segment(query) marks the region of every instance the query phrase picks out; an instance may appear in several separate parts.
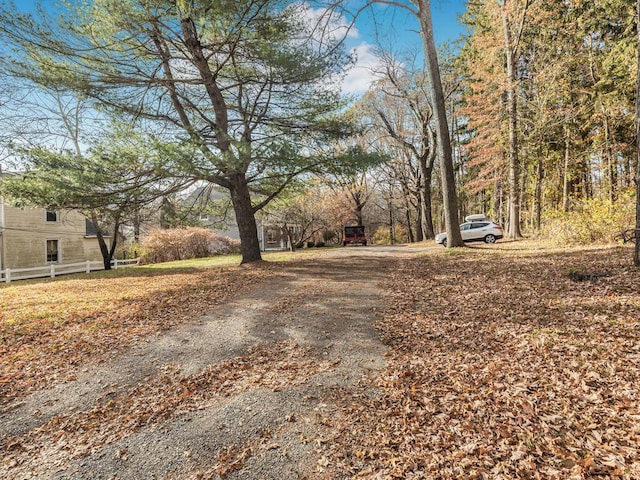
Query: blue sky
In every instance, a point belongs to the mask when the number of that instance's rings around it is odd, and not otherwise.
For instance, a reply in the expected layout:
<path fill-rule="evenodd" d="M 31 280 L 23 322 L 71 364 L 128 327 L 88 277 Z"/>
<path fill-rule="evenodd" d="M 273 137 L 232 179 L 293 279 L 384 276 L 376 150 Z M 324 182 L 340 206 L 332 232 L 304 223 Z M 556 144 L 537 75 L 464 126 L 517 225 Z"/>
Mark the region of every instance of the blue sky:
<path fill-rule="evenodd" d="M 355 50 L 358 61 L 355 67 L 349 73 L 343 88 L 344 93 L 359 95 L 365 92 L 369 85 L 375 78 L 373 72 L 377 63 L 376 50 L 380 48 L 391 52 L 400 58 L 416 54 L 419 61 L 422 57 L 422 46 L 417 21 L 411 13 L 401 8 L 382 5 L 376 5 L 372 11 L 363 12 L 356 22 L 356 30 L 350 34 L 347 44 L 349 48 Z M 431 5 L 433 26 L 435 39 L 437 44 L 457 41 L 465 32 L 465 28 L 458 22 L 458 16 L 465 11 L 467 0 L 432 0 Z M 351 3 L 355 6 L 359 4 L 357 0 Z"/>
<path fill-rule="evenodd" d="M 358 27 L 363 39 L 371 43 L 375 43 L 378 36 L 382 40 L 389 32 L 401 39 L 417 36 L 410 31 L 416 28 L 415 21 L 409 13 L 401 9 L 389 6 L 378 5 L 374 7 L 377 18 L 375 22 L 370 14 L 363 14 L 357 22 Z M 457 19 L 457 15 L 464 11 L 467 0 L 432 0 L 431 5 L 435 36 L 437 43 L 458 38 L 463 30 Z M 17 7 L 24 11 L 31 11 L 37 2 L 36 0 L 17 0 Z M 41 0 L 40 3 L 44 5 L 61 3 L 59 0 Z M 357 5 L 360 1 L 347 0 L 347 5 Z"/>
<path fill-rule="evenodd" d="M 390 40 L 397 44 L 397 41 L 419 42 L 417 30 L 418 26 L 414 16 L 406 10 L 386 5 L 378 5 L 374 7 L 375 20 L 369 12 L 363 13 L 356 23 L 359 31 L 365 41 L 374 43 L 378 40 L 388 43 Z M 456 40 L 465 31 L 458 21 L 458 15 L 464 12 L 468 0 L 432 0 L 431 5 L 435 39 L 437 43 Z"/>
<path fill-rule="evenodd" d="M 354 50 L 358 59 L 356 67 L 349 73 L 343 89 L 345 93 L 358 95 L 364 93 L 375 77 L 372 72 L 377 63 L 376 50 L 382 48 L 401 57 L 415 53 L 421 58 L 422 47 L 416 19 L 411 13 L 401 8 L 383 5 L 376 5 L 359 16 L 347 42 L 348 48 Z M 437 44 L 448 41 L 452 42 L 460 38 L 465 31 L 458 21 L 458 16 L 464 12 L 468 0 L 431 0 L 431 6 L 435 40 Z M 17 0 L 18 9 L 31 11 L 37 0 Z M 364 0 L 347 0 L 346 4 L 347 8 L 356 8 Z M 46 5 L 60 4 L 59 0 L 44 0 L 39 3 Z"/>

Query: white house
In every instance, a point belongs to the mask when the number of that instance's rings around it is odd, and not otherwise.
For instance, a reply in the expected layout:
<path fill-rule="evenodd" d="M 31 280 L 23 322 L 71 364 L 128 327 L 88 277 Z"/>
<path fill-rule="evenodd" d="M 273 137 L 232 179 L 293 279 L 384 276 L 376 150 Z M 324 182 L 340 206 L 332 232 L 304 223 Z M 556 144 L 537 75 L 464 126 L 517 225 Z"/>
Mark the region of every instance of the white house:
<path fill-rule="evenodd" d="M 92 226 L 83 215 L 76 211 L 50 210 L 39 208 L 19 208 L 8 205 L 0 196 L 0 270 L 46 266 L 53 263 L 62 264 L 80 262 L 88 260 L 95 261 L 102 259 L 98 244 L 92 230 Z"/>

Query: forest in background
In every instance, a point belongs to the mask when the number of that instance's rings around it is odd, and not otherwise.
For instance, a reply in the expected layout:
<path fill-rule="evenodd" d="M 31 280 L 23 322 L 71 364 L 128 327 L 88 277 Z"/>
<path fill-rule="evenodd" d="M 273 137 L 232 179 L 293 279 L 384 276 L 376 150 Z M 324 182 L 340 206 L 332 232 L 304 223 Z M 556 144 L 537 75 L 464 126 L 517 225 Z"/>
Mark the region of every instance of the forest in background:
<path fill-rule="evenodd" d="M 461 114 L 465 119 L 469 138 L 462 175 L 466 191 L 474 197 L 471 203 L 493 210 L 498 218 L 504 218 L 504 201 L 513 182 L 508 176 L 515 174 L 517 200 L 522 212 L 522 226 L 528 231 L 536 231 L 559 220 L 570 220 L 575 215 L 583 222 L 589 220 L 582 213 L 590 214 L 595 222 L 611 220 L 611 228 L 622 229 L 632 225 L 635 166 L 635 95 L 637 72 L 637 40 L 635 4 L 623 1 L 525 1 L 469 3 L 464 19 L 473 29 L 473 34 L 465 40 L 458 59 L 463 80 L 460 92 Z M 515 94 L 514 104 L 510 106 L 508 96 L 511 88 Z M 510 123 L 515 126 L 515 138 L 509 139 Z"/>
<path fill-rule="evenodd" d="M 255 32 L 243 49 L 233 50 L 235 60 L 208 66 L 216 78 L 224 77 L 217 104 L 198 104 L 185 86 L 182 108 L 204 124 L 192 145 L 171 145 L 181 134 L 170 128 L 174 139 L 160 147 L 143 139 L 127 151 L 127 165 L 114 166 L 136 138 L 120 127 L 98 149 L 91 162 L 82 154 L 81 165 L 109 162 L 120 178 L 128 168 L 140 184 L 140 170 L 145 171 L 144 185 L 180 171 L 178 176 L 144 200 L 129 197 L 127 212 L 119 212 L 118 222 L 138 230 L 145 220 L 165 227 L 200 224 L 222 226 L 238 203 L 229 169 L 242 162 L 253 204 L 244 201 L 243 211 L 258 214 L 293 235 L 298 245 L 308 240 L 336 242 L 344 224 L 364 224 L 379 243 L 429 240 L 445 228 L 431 91 L 421 52 L 379 49 L 374 82 L 368 92 L 354 103 L 339 102 L 334 94 L 309 87 L 322 78 L 327 80 L 349 69 L 350 61 L 334 31 L 325 51 L 301 48 L 286 52 L 290 57 L 303 56 L 318 69 L 303 78 L 274 45 L 308 30 L 275 10 L 257 22 L 239 8 L 224 12 L 231 32 L 220 43 L 236 41 L 241 30 Z M 509 237 L 540 235 L 562 243 L 607 242 L 634 225 L 636 171 L 635 116 L 637 65 L 636 5 L 620 0 L 581 0 L 575 1 L 499 0 L 469 3 L 461 19 L 469 33 L 454 45 L 440 45 L 439 62 L 452 148 L 459 217 L 481 212 L 504 226 Z M 62 33 L 58 51 L 32 53 L 37 35 L 17 32 L 26 22 L 7 9 L 3 34 L 17 50 L 3 62 L 5 142 L 5 171 L 16 160 L 16 143 L 21 144 L 20 161 L 41 169 L 43 154 L 33 149 L 64 150 L 70 142 L 76 155 L 82 152 L 82 137 L 97 131 L 81 132 L 83 124 L 116 120 L 145 135 L 160 132 L 155 124 L 182 113 L 166 113 L 161 100 L 142 105 L 146 98 L 116 99 L 112 94 L 119 81 L 125 94 L 137 80 L 129 67 L 149 68 L 140 57 L 117 56 L 98 40 L 92 46 L 96 56 L 83 59 L 85 72 L 67 66 L 79 58 Z M 168 79 L 179 84 L 162 55 L 186 55 L 198 70 L 198 52 L 182 53 L 179 44 L 189 51 L 189 39 L 173 39 L 169 31 L 161 32 L 168 47 L 152 55 L 165 69 L 165 78 L 154 72 L 159 90 L 166 87 Z M 286 75 L 296 76 L 297 125 L 264 112 L 281 109 L 288 94 Z M 140 27 L 146 20 L 116 10 L 119 18 L 98 32 L 102 39 Z M 206 122 L 221 120 L 219 103 L 224 102 L 229 136 L 238 135 L 237 144 L 213 136 Z M 141 146 L 166 160 L 149 175 L 148 165 L 133 167 Z M 340 1 L 315 27 L 354 15 Z M 204 5 L 194 1 L 190 17 L 201 15 L 202 39 L 211 34 Z M 46 175 L 79 167 L 49 156 Z M 110 208 L 82 204 L 94 220 L 115 215 Z M 99 78 L 106 58 L 111 58 L 120 77 Z M 276 62 L 282 71 L 264 81 L 253 76 Z M 249 92 L 269 90 L 280 99 L 270 104 Z M 197 154 L 198 141 L 209 149 L 200 160 L 185 162 L 184 157 Z M 242 71 L 236 65 L 249 61 L 261 63 L 252 72 Z M 272 36 L 261 27 L 269 22 L 282 29 Z M 299 93 L 306 91 L 321 108 L 312 108 Z M 231 197 L 223 198 L 212 190 L 231 186 Z M 275 2 L 262 1 L 249 3 L 257 12 Z M 85 184 L 93 179 L 102 186 L 113 179 L 83 176 Z M 109 2 L 102 2 L 100 15 L 114 15 Z M 47 59 L 56 59 L 55 76 L 48 75 Z M 416 1 L 399 4 L 424 8 L 430 2 Z M 80 28 L 72 32 L 89 42 L 87 32 Z M 228 154 L 234 157 L 221 166 L 218 160 Z M 259 55 L 244 55 L 258 44 Z M 314 7 L 328 12 L 328 6 L 317 2 Z M 259 151 L 263 158 L 242 159 Z M 158 34 L 150 21 L 150 39 Z M 176 193 L 182 183 L 189 191 Z M 203 186 L 195 195 L 193 184 Z M 185 12 L 170 13 L 184 19 Z M 239 89 L 226 88 L 235 81 Z M 118 152 L 114 159 L 104 152 Z"/>
<path fill-rule="evenodd" d="M 548 1 L 517 0 L 505 2 L 470 2 L 462 19 L 470 31 L 456 49 L 441 50 L 441 74 L 446 88 L 448 113 L 454 151 L 460 215 L 483 212 L 505 226 L 513 214 L 508 205 L 513 204 L 518 208 L 519 233 L 549 237 L 560 242 L 585 243 L 613 240 L 618 233 L 634 225 L 635 175 L 637 162 L 635 146 L 635 113 L 637 66 L 637 35 L 634 3 L 620 1 Z M 431 150 L 429 107 L 424 94 L 427 88 L 417 62 L 406 57 L 386 55 L 384 74 L 358 105 L 369 113 L 378 146 L 391 152 L 392 161 L 384 165 L 387 186 L 395 185 L 396 206 L 407 212 L 398 221 L 414 230 L 421 228 L 421 220 L 432 216 L 435 230 L 442 230 L 441 195 L 435 178 L 439 164 L 428 157 Z M 419 186 L 426 181 L 433 186 L 423 195 Z M 426 215 L 418 216 L 430 194 Z M 427 225 L 423 236 L 432 237 Z"/>

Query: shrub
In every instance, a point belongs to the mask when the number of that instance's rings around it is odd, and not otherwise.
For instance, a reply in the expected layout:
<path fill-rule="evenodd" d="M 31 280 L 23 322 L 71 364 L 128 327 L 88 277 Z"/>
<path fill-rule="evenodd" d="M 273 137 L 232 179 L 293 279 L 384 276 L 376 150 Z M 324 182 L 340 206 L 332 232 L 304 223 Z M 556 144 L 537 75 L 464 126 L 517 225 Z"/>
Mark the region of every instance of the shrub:
<path fill-rule="evenodd" d="M 553 243 L 560 245 L 573 245 L 603 243 L 608 243 L 614 240 L 615 236 L 635 223 L 635 198 L 633 192 L 627 192 L 618 198 L 614 205 L 609 199 L 598 198 L 585 200 L 578 203 L 573 211 L 569 212 L 552 211 L 545 215 L 541 231 L 541 235 Z"/>
<path fill-rule="evenodd" d="M 312 241 L 308 241 L 306 244 L 307 248 L 313 248 L 315 245 L 316 244 Z"/>
<path fill-rule="evenodd" d="M 388 226 L 381 226 L 374 232 L 373 236 L 373 240 L 376 244 L 387 245 L 391 245 L 391 237 L 390 232 Z M 397 223 L 394 227 L 394 243 L 403 243 L 407 241 L 408 233 L 406 227 Z"/>
<path fill-rule="evenodd" d="M 139 242 L 135 242 L 125 245 L 121 246 L 117 249 L 116 258 L 121 259 L 134 259 L 140 257 L 141 259 L 144 255 L 144 248 Z"/>
<path fill-rule="evenodd" d="M 325 242 L 321 241 L 315 243 L 315 247 L 319 247 L 317 248 L 323 247 L 325 246 Z"/>
<path fill-rule="evenodd" d="M 239 241 L 233 240 L 227 237 L 223 237 L 208 229 L 196 227 L 154 230 L 141 241 L 141 263 L 158 263 L 179 260 L 205 257 L 235 253 L 239 252 Z"/>
<path fill-rule="evenodd" d="M 339 240 L 339 236 L 337 232 L 334 230 L 324 230 L 322 233 L 322 238 L 324 242 L 331 243 L 329 242 L 334 243 Z"/>

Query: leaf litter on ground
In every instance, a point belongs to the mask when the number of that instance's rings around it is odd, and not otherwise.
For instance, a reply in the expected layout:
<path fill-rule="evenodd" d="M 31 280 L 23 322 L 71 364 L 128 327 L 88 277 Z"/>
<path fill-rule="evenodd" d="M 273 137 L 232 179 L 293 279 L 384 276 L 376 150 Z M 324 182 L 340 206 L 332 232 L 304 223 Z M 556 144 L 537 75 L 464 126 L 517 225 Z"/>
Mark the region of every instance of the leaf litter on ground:
<path fill-rule="evenodd" d="M 153 334 L 165 330 L 203 314 L 249 286 L 257 284 L 272 274 L 272 268 L 264 264 L 261 268 L 232 267 L 207 269 L 167 270 L 131 269 L 117 276 L 102 276 L 98 274 L 35 282 L 18 282 L 0 287 L 2 306 L 0 313 L 0 405 L 35 389 L 61 381 L 72 379 L 76 372 L 86 364 L 99 362 Z"/>
<path fill-rule="evenodd" d="M 629 248 L 579 249 L 568 251 L 528 251 L 503 248 L 468 248 L 454 254 L 445 251 L 404 262 L 393 271 L 387 284 L 387 304 L 383 320 L 377 325 L 389 349 L 387 369 L 377 379 L 378 396 L 367 399 L 364 395 L 344 399 L 343 417 L 335 425 L 332 478 L 350 478 L 419 479 L 640 479 L 640 270 L 630 266 Z M 582 271 L 608 271 L 608 276 L 593 282 L 574 282 L 567 273 L 576 267 Z"/>
<path fill-rule="evenodd" d="M 386 367 L 375 380 L 334 392 L 341 409 L 322 417 L 323 440 L 317 447 L 318 463 L 313 478 L 428 479 L 640 479 L 640 414 L 638 392 L 640 381 L 640 270 L 631 267 L 628 247 L 552 250 L 521 242 L 453 251 L 443 250 L 394 265 L 385 284 L 386 306 L 377 327 L 389 350 Z M 43 311 L 37 307 L 44 291 L 34 287 L 33 298 L 13 293 L 14 313 L 10 319 L 3 309 L 3 395 L 20 396 L 54 378 L 69 376 L 80 361 L 95 361 L 150 334 L 172 326 L 227 298 L 231 291 L 274 272 L 233 269 L 229 272 L 167 277 L 154 286 L 153 280 L 140 280 L 140 297 L 131 297 L 131 281 L 111 285 L 69 284 L 82 297 L 104 293 L 104 298 L 118 299 L 112 307 L 98 297 L 64 319 L 55 310 L 56 301 L 65 312 L 65 294 Z M 316 360 L 293 341 L 249 350 L 246 354 L 184 378 L 168 366 L 163 375 L 112 400 L 107 398 L 90 410 L 57 417 L 7 446 L 6 461 L 17 464 L 46 444 L 51 446 L 48 462 L 63 462 L 63 454 L 82 456 L 100 444 L 113 442 L 143 427 L 201 407 L 216 396 L 230 395 L 256 385 L 276 389 L 303 382 L 313 373 L 333 368 L 331 363 Z M 210 466 L 204 465 L 193 478 L 219 478 L 241 468 L 247 458 L 272 444 L 268 437 L 249 445 L 231 445 Z M 608 273 L 577 282 L 569 274 L 575 271 Z M 273 305 L 274 314 L 289 312 L 299 298 Z M 7 354 L 16 359 L 20 369 L 7 369 Z M 31 382 L 25 380 L 25 371 L 39 372 Z M 96 329 L 96 338 L 77 343 L 76 335 L 92 337 Z M 43 358 L 52 357 L 51 368 Z"/>

